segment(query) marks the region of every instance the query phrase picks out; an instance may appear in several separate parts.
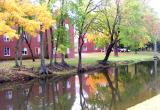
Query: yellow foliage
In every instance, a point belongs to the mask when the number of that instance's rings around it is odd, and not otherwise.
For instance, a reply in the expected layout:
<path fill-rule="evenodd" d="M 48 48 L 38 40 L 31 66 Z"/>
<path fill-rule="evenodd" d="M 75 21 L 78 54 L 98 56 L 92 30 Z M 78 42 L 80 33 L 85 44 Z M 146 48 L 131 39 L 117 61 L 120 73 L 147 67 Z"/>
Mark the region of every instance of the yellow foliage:
<path fill-rule="evenodd" d="M 16 30 L 12 29 L 10 26 L 6 25 L 4 21 L 0 21 L 0 37 L 2 35 L 6 35 L 10 37 L 11 38 L 15 37 L 18 38 L 18 35 L 16 34 Z"/>
<path fill-rule="evenodd" d="M 52 14 L 48 11 L 47 6 L 48 5 L 43 4 L 41 5 L 39 5 L 35 8 L 36 14 L 35 16 L 37 21 L 41 22 L 41 23 L 43 26 L 42 30 L 43 32 L 51 26 L 54 25 L 52 24 L 56 22 L 52 19 Z"/>
<path fill-rule="evenodd" d="M 94 42 L 96 38 L 96 35 L 91 33 L 88 33 L 87 36 L 87 40 L 90 42 Z"/>
<path fill-rule="evenodd" d="M 5 1 L 0 1 L 0 8 L 4 9 L 2 10 L 4 11 L 0 12 L 0 22 L 2 22 L 1 25 L 0 24 L 1 30 L 1 35 L 9 31 L 11 31 L 7 33 L 12 36 L 14 35 L 18 36 L 16 34 L 16 30 L 13 29 L 13 27 L 23 27 L 24 31 L 25 31 L 32 36 L 36 36 L 39 32 L 39 31 L 43 31 L 43 32 L 47 29 L 52 26 L 53 22 L 54 24 L 55 22 L 52 18 L 52 13 L 49 12 L 46 4 L 38 5 L 34 5 L 27 0 L 3 0 Z M 40 25 L 44 25 L 43 26 L 42 30 L 40 30 Z M 2 28 L 4 25 L 8 27 L 6 28 Z M 33 19 L 28 19 L 31 17 Z M 5 23 L 3 23 L 4 20 Z M 8 25 L 5 25 L 6 24 Z"/>
<path fill-rule="evenodd" d="M 88 33 L 87 36 L 87 38 L 89 42 L 93 42 L 95 44 L 101 42 L 105 42 L 105 43 L 109 41 L 109 36 L 105 36 L 107 35 L 102 33 L 98 33 L 92 34 L 93 33 Z"/>
<path fill-rule="evenodd" d="M 98 84 L 100 86 L 106 87 L 110 84 L 109 83 L 105 77 L 102 73 L 100 74 L 101 73 L 98 74 L 94 76 L 90 76 L 88 77 L 86 83 L 88 84 L 86 85 L 90 87 L 89 88 L 92 93 L 92 94 L 96 93 Z M 124 84 L 122 82 L 118 81 L 119 90 L 120 92 L 124 92 L 125 88 L 124 89 Z M 114 78 L 111 74 L 110 77 L 110 78 L 112 82 L 112 83 L 114 87 L 115 81 L 114 83 Z M 111 90 L 109 86 L 108 90 L 111 92 Z"/>

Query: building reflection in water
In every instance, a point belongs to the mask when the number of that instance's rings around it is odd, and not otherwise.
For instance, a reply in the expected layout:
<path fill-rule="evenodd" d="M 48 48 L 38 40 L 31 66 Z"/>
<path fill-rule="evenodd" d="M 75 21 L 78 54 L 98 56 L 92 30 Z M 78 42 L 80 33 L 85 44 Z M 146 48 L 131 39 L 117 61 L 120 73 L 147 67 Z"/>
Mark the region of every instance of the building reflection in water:
<path fill-rule="evenodd" d="M 144 100 L 160 92 L 160 85 L 157 84 L 158 83 L 160 84 L 160 81 L 158 80 L 160 69 L 156 67 L 160 66 L 158 61 L 157 60 L 150 62 L 144 62 L 132 65 L 128 65 L 122 66 L 114 65 L 116 66 L 104 69 L 97 72 L 93 72 L 90 74 L 83 74 L 69 77 L 67 76 L 62 78 L 52 79 L 40 80 L 25 84 L 19 84 L 21 85 L 11 87 L 11 89 L 6 89 L 9 87 L 2 88 L 0 92 L 0 100 L 1 110 L 99 110 L 123 110 Z"/>

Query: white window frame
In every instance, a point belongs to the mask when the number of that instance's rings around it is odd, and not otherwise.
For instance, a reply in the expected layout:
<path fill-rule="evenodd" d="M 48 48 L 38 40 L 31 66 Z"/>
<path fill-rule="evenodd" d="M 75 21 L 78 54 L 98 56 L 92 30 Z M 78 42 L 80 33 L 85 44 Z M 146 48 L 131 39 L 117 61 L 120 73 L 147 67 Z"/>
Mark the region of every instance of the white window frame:
<path fill-rule="evenodd" d="M 5 35 L 3 37 L 3 41 L 6 42 L 10 42 L 10 40 L 9 36 Z"/>
<path fill-rule="evenodd" d="M 65 24 L 65 27 L 68 31 L 69 29 L 69 24 Z"/>
<path fill-rule="evenodd" d="M 83 46 L 83 51 L 87 51 L 87 46 Z"/>
<path fill-rule="evenodd" d="M 23 48 L 21 52 L 22 52 L 22 55 L 28 55 L 28 49 L 27 48 Z"/>
<path fill-rule="evenodd" d="M 35 53 L 36 53 L 36 55 L 40 55 L 40 48 L 39 47 L 35 47 Z M 37 50 L 39 50 L 37 51 Z M 38 52 L 38 53 L 37 52 Z"/>
<path fill-rule="evenodd" d="M 10 48 L 6 47 L 4 49 L 4 56 L 10 56 Z M 8 51 L 8 52 L 7 53 L 7 51 Z"/>
<path fill-rule="evenodd" d="M 84 43 L 87 43 L 88 42 L 87 38 L 84 38 Z"/>
<path fill-rule="evenodd" d="M 98 50 L 97 46 L 94 45 L 94 50 Z"/>
<path fill-rule="evenodd" d="M 13 94 L 11 90 L 7 91 L 6 92 L 6 97 L 9 101 L 10 100 L 13 98 Z"/>
<path fill-rule="evenodd" d="M 40 42 L 40 34 L 38 34 L 37 38 L 37 42 Z"/>

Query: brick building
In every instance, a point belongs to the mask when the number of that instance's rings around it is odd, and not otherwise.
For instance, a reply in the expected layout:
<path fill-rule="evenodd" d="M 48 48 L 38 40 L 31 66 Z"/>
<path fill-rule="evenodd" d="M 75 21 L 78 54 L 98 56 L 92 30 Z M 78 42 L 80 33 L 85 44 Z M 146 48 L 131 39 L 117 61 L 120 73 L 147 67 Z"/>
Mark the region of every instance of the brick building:
<path fill-rule="evenodd" d="M 4 60 L 13 59 L 15 58 L 15 51 L 16 41 L 18 40 L 14 39 L 9 39 L 9 37 L 7 36 L 0 36 L 0 60 Z M 28 40 L 31 46 L 31 48 L 33 52 L 34 57 L 39 58 L 40 50 L 40 36 L 36 36 L 38 37 L 27 37 Z M 67 55 L 69 58 L 73 58 L 74 56 L 74 27 L 70 25 L 68 21 L 65 21 L 65 25 L 68 30 L 69 30 L 70 38 L 71 48 L 68 48 L 67 51 Z M 31 54 L 25 40 L 24 40 L 20 47 L 19 52 L 20 53 L 22 51 L 23 58 L 31 58 Z M 48 29 L 47 34 L 48 32 L 48 38 L 47 38 L 49 42 L 47 43 L 49 44 L 46 44 L 46 38 L 44 34 L 43 36 L 44 50 L 49 56 L 50 58 L 51 50 L 51 38 L 49 33 L 50 33 Z M 46 45 L 48 45 L 48 49 L 44 48 L 46 47 Z"/>
<path fill-rule="evenodd" d="M 89 53 L 96 52 L 100 52 L 104 51 L 104 49 L 96 47 L 97 46 L 93 43 L 88 41 L 86 37 L 84 40 L 83 51 L 82 49 L 83 53 Z"/>
<path fill-rule="evenodd" d="M 93 42 L 89 42 L 85 36 L 84 41 L 84 43 L 82 51 L 82 53 L 86 53 L 99 52 L 104 52 L 104 50 L 105 49 L 101 48 L 96 47 L 96 46 Z M 74 47 L 75 45 L 75 51 L 77 54 L 78 50 L 78 36 L 77 38 L 76 36 L 74 41 L 75 41 Z M 87 34 L 86 35 L 87 37 Z"/>

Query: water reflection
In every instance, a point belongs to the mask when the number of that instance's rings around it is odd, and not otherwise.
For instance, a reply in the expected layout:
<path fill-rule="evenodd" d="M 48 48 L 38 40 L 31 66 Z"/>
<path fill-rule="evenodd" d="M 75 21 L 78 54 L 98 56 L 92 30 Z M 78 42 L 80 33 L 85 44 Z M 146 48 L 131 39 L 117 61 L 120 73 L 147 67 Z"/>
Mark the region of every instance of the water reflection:
<path fill-rule="evenodd" d="M 21 84 L 17 86 L 5 87 L 7 86 L 0 85 L 0 100 L 1 110 L 107 110 L 124 110 L 129 107 L 145 100 L 155 95 L 160 93 L 160 79 L 159 75 L 160 69 L 159 70 L 160 63 L 156 60 L 149 62 L 144 62 L 136 64 L 130 65 L 119 66 L 115 65 L 116 66 L 110 68 L 101 70 L 101 71 L 89 74 L 85 74 L 74 76 L 67 76 L 62 78 L 52 79 L 40 80 L 30 83 L 25 84 Z"/>

